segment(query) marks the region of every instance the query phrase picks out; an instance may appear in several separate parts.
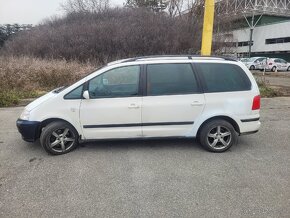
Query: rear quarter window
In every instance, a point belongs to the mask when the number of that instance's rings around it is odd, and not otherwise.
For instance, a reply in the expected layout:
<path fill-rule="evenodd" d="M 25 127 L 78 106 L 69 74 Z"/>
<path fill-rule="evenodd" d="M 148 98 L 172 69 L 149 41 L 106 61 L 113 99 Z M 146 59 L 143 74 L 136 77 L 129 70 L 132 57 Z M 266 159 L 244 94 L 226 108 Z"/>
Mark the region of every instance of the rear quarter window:
<path fill-rule="evenodd" d="M 251 90 L 251 82 L 246 74 L 243 69 L 236 65 L 232 64 L 209 63 L 199 63 L 194 65 L 196 65 L 200 76 L 204 86 L 204 91 L 208 93 L 217 92 L 227 92 L 244 91 Z"/>

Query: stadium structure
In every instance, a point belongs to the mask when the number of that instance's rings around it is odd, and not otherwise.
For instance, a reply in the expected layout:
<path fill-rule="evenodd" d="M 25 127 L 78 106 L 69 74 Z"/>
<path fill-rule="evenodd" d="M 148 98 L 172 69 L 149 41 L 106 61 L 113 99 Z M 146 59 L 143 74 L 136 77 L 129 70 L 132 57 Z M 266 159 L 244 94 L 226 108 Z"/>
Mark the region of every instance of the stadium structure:
<path fill-rule="evenodd" d="M 224 49 L 223 52 L 240 57 L 258 56 L 275 57 L 283 58 L 290 61 L 290 0 L 215 0 L 215 20 L 216 24 L 230 26 L 226 24 L 231 23 L 231 29 L 223 28 L 217 28 L 215 35 L 217 39 L 221 36 L 234 46 L 230 49 Z M 197 5 L 200 1 L 196 1 Z"/>

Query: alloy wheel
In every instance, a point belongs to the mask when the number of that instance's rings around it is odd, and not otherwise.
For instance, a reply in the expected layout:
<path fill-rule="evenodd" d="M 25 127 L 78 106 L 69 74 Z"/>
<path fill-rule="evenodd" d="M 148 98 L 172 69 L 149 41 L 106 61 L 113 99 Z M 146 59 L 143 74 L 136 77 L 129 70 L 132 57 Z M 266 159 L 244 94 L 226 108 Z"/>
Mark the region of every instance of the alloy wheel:
<path fill-rule="evenodd" d="M 73 132 L 68 128 L 63 128 L 65 129 L 58 129 L 52 132 L 52 133 L 49 140 L 50 144 L 49 145 L 50 147 L 53 151 L 61 153 L 66 151 L 68 150 L 74 145 L 76 138 Z"/>
<path fill-rule="evenodd" d="M 207 136 L 207 140 L 209 145 L 213 148 L 217 150 L 221 150 L 229 146 L 232 140 L 232 136 L 231 132 L 227 127 L 223 126 L 216 126 L 210 130 Z"/>

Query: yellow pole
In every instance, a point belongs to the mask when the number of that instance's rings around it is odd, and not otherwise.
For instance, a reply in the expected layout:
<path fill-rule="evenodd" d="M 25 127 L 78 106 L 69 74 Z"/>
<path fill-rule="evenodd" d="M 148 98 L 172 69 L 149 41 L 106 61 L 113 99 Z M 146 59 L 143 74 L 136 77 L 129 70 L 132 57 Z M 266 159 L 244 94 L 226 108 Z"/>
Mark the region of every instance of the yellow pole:
<path fill-rule="evenodd" d="M 212 45 L 213 32 L 214 14 L 214 1 L 216 0 L 205 0 L 204 19 L 203 27 L 202 42 L 201 55 L 205 56 L 209 56 L 211 55 Z"/>

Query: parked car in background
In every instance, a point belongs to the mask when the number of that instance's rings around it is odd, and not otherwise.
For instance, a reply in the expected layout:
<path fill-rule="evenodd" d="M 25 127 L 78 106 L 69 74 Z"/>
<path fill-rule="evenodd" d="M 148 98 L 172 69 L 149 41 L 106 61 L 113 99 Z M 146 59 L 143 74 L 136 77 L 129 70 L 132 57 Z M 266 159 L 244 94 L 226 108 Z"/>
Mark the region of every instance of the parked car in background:
<path fill-rule="evenodd" d="M 204 148 L 213 152 L 224 152 L 237 142 L 237 135 L 256 133 L 260 127 L 260 95 L 258 86 L 251 72 L 240 62 L 231 59 L 212 57 L 176 56 L 154 56 L 128 59 L 111 63 L 87 76 L 69 87 L 55 90 L 37 99 L 26 107 L 17 122 L 17 127 L 24 140 L 32 142 L 39 138 L 42 146 L 50 154 L 64 154 L 74 149 L 80 141 L 105 139 L 144 138 L 176 137 L 197 138 Z"/>
<path fill-rule="evenodd" d="M 253 70 L 259 70 L 264 69 L 264 66 L 267 59 L 266 57 L 254 57 L 247 59 L 244 63 L 248 69 Z"/>
<path fill-rule="evenodd" d="M 278 71 L 290 71 L 290 63 L 289 63 L 283 59 L 279 58 L 273 58 L 268 61 L 266 69 L 271 71 L 274 72 L 277 70 Z"/>

